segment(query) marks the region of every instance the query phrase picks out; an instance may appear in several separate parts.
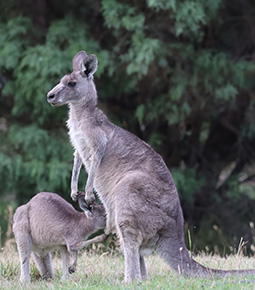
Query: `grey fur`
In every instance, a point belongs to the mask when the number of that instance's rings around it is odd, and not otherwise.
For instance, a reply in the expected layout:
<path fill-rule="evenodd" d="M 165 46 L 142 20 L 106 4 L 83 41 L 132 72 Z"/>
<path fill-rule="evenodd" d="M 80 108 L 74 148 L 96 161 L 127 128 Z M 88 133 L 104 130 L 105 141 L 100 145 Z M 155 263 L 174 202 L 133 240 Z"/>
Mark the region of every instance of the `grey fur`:
<path fill-rule="evenodd" d="M 95 204 L 93 207 L 93 215 L 86 216 L 86 213 L 77 211 L 66 201 L 57 194 L 46 192 L 42 192 L 33 197 L 28 203 L 17 208 L 14 217 L 13 231 L 15 236 L 20 258 L 21 271 L 20 282 L 30 282 L 29 260 L 31 252 L 34 261 L 39 271 L 41 276 L 50 278 L 54 276 L 51 259 L 51 251 L 59 247 L 61 252 L 63 264 L 63 274 L 62 279 L 69 278 L 69 273 L 75 272 L 77 263 L 77 251 L 82 248 L 88 246 L 89 244 L 103 241 L 106 237 L 105 233 L 90 240 L 86 240 L 89 236 L 98 230 L 104 228 L 106 219 L 105 212 L 103 205 Z M 74 251 L 74 261 L 72 266 L 70 266 L 70 253 Z"/>
<path fill-rule="evenodd" d="M 84 73 L 88 57 L 85 52 L 79 52 L 73 59 L 73 65 L 74 71 L 70 74 L 63 77 L 58 85 L 47 94 L 48 102 L 53 105 L 58 106 L 69 104 L 69 118 L 67 124 L 71 141 L 75 151 L 74 165 L 71 186 L 71 195 L 74 201 L 77 197 L 79 172 L 83 163 L 88 173 L 85 200 L 89 205 L 94 199 L 93 189 L 95 189 L 106 209 L 107 217 L 105 233 L 117 232 L 124 250 L 125 264 L 125 281 L 129 282 L 135 279 L 147 278 L 147 274 L 143 256 L 149 254 L 154 250 L 177 272 L 188 276 L 205 277 L 210 277 L 214 275 L 225 276 L 229 274 L 255 274 L 254 270 L 240 271 L 221 271 L 209 269 L 199 264 L 189 256 L 184 240 L 183 215 L 176 187 L 172 177 L 162 158 L 147 144 L 134 135 L 115 125 L 109 121 L 102 111 L 97 108 L 97 94 L 92 75 L 88 76 Z M 90 61 L 90 72 L 95 72 L 98 63 Z M 74 82 L 76 86 L 70 86 L 70 82 Z"/>

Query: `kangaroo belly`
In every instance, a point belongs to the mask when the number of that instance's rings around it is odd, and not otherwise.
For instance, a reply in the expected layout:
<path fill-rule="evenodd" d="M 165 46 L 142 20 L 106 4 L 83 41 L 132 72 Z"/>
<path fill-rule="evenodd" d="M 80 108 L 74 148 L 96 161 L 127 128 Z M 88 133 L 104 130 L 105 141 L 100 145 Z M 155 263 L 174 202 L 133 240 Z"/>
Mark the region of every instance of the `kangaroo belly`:
<path fill-rule="evenodd" d="M 35 247 L 44 248 L 51 247 L 55 247 L 59 245 L 65 245 L 66 243 L 64 237 L 61 236 L 61 235 L 53 233 L 48 233 L 50 232 L 46 230 L 43 232 L 37 232 L 34 236 L 32 233 L 31 237 L 32 243 Z"/>
<path fill-rule="evenodd" d="M 109 229 L 106 229 L 114 233 L 116 232 L 115 226 L 116 228 L 115 221 L 115 195 L 114 191 L 111 191 L 111 187 L 107 186 L 104 187 L 100 182 L 95 182 L 94 187 L 96 191 L 99 198 L 103 204 L 105 208 L 107 216 L 107 220 L 106 227 Z"/>
<path fill-rule="evenodd" d="M 59 247 L 57 246 L 45 247 L 41 247 L 33 245 L 32 246 L 32 251 L 36 253 L 41 257 L 45 257 L 47 254 L 51 252 L 57 248 Z"/>

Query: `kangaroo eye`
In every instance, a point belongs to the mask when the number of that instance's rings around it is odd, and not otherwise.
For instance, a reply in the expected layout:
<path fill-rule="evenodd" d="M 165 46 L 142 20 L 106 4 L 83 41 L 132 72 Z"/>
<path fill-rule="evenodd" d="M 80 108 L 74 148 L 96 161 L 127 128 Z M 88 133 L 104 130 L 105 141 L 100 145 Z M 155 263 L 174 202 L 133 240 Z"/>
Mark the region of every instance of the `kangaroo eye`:
<path fill-rule="evenodd" d="M 74 86 L 75 88 L 76 82 L 68 82 L 67 86 L 68 84 L 68 86 L 73 88 Z"/>

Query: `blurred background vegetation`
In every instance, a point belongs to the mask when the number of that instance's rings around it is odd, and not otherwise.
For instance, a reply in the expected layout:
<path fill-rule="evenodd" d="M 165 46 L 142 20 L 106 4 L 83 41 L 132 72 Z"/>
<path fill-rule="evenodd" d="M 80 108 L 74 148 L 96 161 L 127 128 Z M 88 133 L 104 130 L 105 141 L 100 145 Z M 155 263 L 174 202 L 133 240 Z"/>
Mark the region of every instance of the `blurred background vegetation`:
<path fill-rule="evenodd" d="M 14 208 L 26 202 L 36 193 L 42 191 L 53 191 L 63 196 L 70 202 L 70 180 L 73 156 L 65 125 L 67 118 L 67 107 L 53 108 L 46 102 L 46 94 L 64 74 L 71 72 L 71 58 L 80 50 L 96 54 L 99 60 L 99 69 L 95 76 L 99 99 L 99 105 L 113 122 L 137 135 L 148 143 L 162 155 L 176 182 L 184 212 L 186 230 L 190 231 L 193 250 L 205 250 L 224 253 L 228 253 L 232 247 L 236 249 L 242 236 L 248 249 L 254 249 L 254 228 L 251 222 L 255 220 L 255 18 L 255 2 L 251 0 L 105 0 L 7 0 L 0 3 L 0 222 L 2 233 L 2 245 L 6 236 L 8 215 L 7 210 L 10 203 Z M 86 178 L 84 173 L 79 188 L 84 188 Z"/>

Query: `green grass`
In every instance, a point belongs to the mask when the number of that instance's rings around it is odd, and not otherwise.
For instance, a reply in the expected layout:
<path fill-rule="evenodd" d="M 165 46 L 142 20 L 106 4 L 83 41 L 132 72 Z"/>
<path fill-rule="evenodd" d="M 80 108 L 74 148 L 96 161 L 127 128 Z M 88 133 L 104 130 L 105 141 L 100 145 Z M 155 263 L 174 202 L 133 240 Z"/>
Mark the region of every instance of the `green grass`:
<path fill-rule="evenodd" d="M 38 272 L 32 261 L 30 262 L 31 276 L 32 283 L 29 285 L 23 285 L 19 283 L 20 268 L 18 254 L 16 250 L 12 250 L 2 249 L 0 253 L 0 290 L 9 289 L 55 289 L 100 289 L 105 290 L 126 289 L 130 290 L 137 289 L 223 289 L 255 289 L 255 280 L 249 279 L 229 277 L 224 279 L 205 279 L 185 278 L 176 274 L 156 255 L 152 255 L 146 259 L 146 263 L 149 276 L 148 280 L 131 284 L 123 284 L 124 274 L 124 260 L 123 256 L 106 253 L 99 255 L 92 252 L 82 252 L 79 257 L 77 270 L 68 281 L 61 281 L 62 269 L 62 264 L 59 254 L 55 255 L 53 261 L 55 273 L 54 279 L 48 280 L 42 280 L 38 274 Z M 202 264 L 209 267 L 221 269 L 242 269 L 255 268 L 255 259 L 239 255 L 235 255 L 224 258 L 202 254 L 194 258 Z"/>

